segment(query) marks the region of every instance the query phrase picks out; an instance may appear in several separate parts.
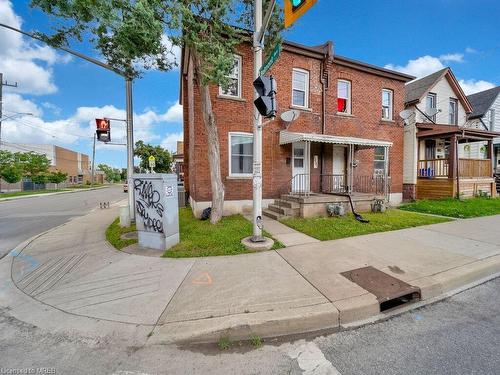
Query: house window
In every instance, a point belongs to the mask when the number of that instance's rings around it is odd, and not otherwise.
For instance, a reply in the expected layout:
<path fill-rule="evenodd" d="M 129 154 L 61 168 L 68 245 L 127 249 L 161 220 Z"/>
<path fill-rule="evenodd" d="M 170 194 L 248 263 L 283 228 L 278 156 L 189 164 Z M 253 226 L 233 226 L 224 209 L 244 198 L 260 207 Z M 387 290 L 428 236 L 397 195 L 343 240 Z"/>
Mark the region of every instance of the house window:
<path fill-rule="evenodd" d="M 292 86 L 292 105 L 302 107 L 308 107 L 309 85 L 309 72 L 301 69 L 293 69 Z"/>
<path fill-rule="evenodd" d="M 235 56 L 234 61 L 234 66 L 230 74 L 226 76 L 229 80 L 229 85 L 224 89 L 221 85 L 219 88 L 219 94 L 224 96 L 235 97 L 241 97 L 241 56 Z"/>
<path fill-rule="evenodd" d="M 494 131 L 495 129 L 495 109 L 490 109 L 490 122 L 489 120 L 490 126 L 490 131 Z"/>
<path fill-rule="evenodd" d="M 337 101 L 337 112 L 351 114 L 351 82 L 343 80 L 338 80 Z"/>
<path fill-rule="evenodd" d="M 380 146 L 376 146 L 374 150 L 374 174 L 377 175 L 383 175 L 385 170 L 385 147 Z"/>
<path fill-rule="evenodd" d="M 449 105 L 449 124 L 454 125 L 458 125 L 458 100 L 453 98 L 450 98 Z"/>
<path fill-rule="evenodd" d="M 393 106 L 393 94 L 392 90 L 384 89 L 382 91 L 382 119 L 387 120 L 392 120 Z"/>
<path fill-rule="evenodd" d="M 436 115 L 435 113 L 437 96 L 433 93 L 429 93 L 427 96 L 426 101 L 426 113 L 435 123 L 436 119 Z"/>
<path fill-rule="evenodd" d="M 253 135 L 248 133 L 229 133 L 229 148 L 230 146 L 229 164 L 230 176 L 251 176 L 253 171 Z"/>

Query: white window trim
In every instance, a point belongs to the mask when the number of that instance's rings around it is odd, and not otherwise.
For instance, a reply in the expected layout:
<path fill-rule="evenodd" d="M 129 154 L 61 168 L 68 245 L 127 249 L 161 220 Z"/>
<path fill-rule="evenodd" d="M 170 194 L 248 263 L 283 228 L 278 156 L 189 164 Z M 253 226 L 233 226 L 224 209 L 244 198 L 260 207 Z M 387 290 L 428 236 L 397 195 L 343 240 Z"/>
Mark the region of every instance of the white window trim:
<path fill-rule="evenodd" d="M 386 118 L 382 116 L 382 120 L 391 121 L 393 120 L 393 90 L 389 89 L 382 89 L 382 109 L 383 107 L 383 96 L 384 92 L 385 92 L 389 93 L 390 97 L 389 108 L 389 116 L 390 117 Z"/>
<path fill-rule="evenodd" d="M 238 76 L 238 95 L 230 95 L 225 93 L 224 94 L 221 86 L 219 86 L 219 97 L 226 98 L 242 98 L 242 57 L 239 55 L 234 55 L 234 58 L 238 60 L 238 65 L 239 69 Z"/>
<path fill-rule="evenodd" d="M 448 119 L 449 125 L 458 125 L 458 103 L 459 103 L 458 99 L 451 97 L 449 98 L 448 111 L 449 111 L 448 115 Z M 450 109 L 452 101 L 454 103 L 454 107 L 455 109 L 453 121 L 450 121 L 451 113 L 449 109 Z"/>
<path fill-rule="evenodd" d="M 251 136 L 252 138 L 252 146 L 254 141 L 253 137 L 253 133 L 243 132 L 228 132 L 228 166 L 229 168 L 228 173 L 229 177 L 234 178 L 245 178 L 252 177 L 254 173 L 233 173 L 232 170 L 232 163 L 231 161 L 232 157 L 232 153 L 231 140 L 232 136 Z M 253 148 L 252 150 L 252 158 L 253 156 Z"/>
<path fill-rule="evenodd" d="M 309 90 L 310 82 L 309 84 L 310 79 L 310 75 L 309 71 L 299 68 L 293 68 L 292 71 L 292 90 L 291 103 L 292 107 L 308 109 L 309 107 Z M 293 74 L 294 72 L 298 72 L 306 74 L 305 87 L 305 95 L 304 106 L 298 105 L 293 103 L 293 93 L 294 89 L 293 84 Z M 300 92 L 301 90 L 296 89 Z"/>
<path fill-rule="evenodd" d="M 337 84 L 337 99 L 339 99 L 338 94 L 338 84 L 342 82 L 347 83 L 348 87 L 348 105 L 347 107 L 348 111 L 346 112 L 339 112 L 337 109 L 337 113 L 343 115 L 352 115 L 352 85 L 351 81 L 342 79 L 338 79 Z M 338 110 L 338 104 L 336 101 L 335 105 Z"/>

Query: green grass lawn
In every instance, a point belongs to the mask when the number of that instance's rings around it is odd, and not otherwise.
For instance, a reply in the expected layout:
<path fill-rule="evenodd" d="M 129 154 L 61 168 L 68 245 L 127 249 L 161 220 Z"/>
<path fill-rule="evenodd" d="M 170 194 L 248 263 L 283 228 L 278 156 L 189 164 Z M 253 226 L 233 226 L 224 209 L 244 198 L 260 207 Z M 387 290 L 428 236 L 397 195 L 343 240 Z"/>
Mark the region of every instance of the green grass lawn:
<path fill-rule="evenodd" d="M 199 220 L 194 217 L 190 208 L 183 208 L 179 210 L 180 243 L 165 252 L 164 257 L 170 257 L 174 258 L 229 255 L 241 254 L 250 252 L 240 242 L 243 238 L 252 234 L 252 223 L 240 215 L 236 215 L 225 217 L 218 223 L 213 225 L 208 221 L 203 221 Z M 285 247 L 276 240 L 273 248 L 278 248 Z M 266 236 L 271 237 L 266 232 Z"/>
<path fill-rule="evenodd" d="M 37 190 L 23 191 L 6 193 L 2 193 L 0 194 L 0 198 L 5 198 L 30 195 L 35 195 L 51 193 L 65 191 L 67 191 L 67 189 L 57 189 L 55 190 Z"/>
<path fill-rule="evenodd" d="M 137 243 L 137 239 L 120 239 L 121 235 L 130 232 L 135 231 L 136 229 L 135 225 L 128 227 L 123 227 L 125 228 L 120 227 L 119 222 L 119 217 L 106 229 L 106 233 L 105 233 L 107 241 L 117 249 L 119 250 L 127 246 Z"/>
<path fill-rule="evenodd" d="M 427 213 L 458 218 L 468 218 L 493 215 L 500 214 L 500 198 L 473 198 L 460 200 L 451 198 L 446 199 L 432 200 L 421 200 L 400 206 L 402 210 L 417 212 Z"/>
<path fill-rule="evenodd" d="M 202 221 L 194 217 L 190 208 L 181 208 L 179 212 L 180 243 L 170 249 L 164 253 L 164 257 L 178 258 L 210 256 L 233 255 L 247 253 L 251 253 L 240 242 L 243 238 L 252 234 L 252 224 L 241 215 L 236 215 L 225 217 L 218 223 L 213 225 L 208 221 Z M 135 226 L 127 228 L 120 228 L 118 218 L 106 229 L 106 238 L 115 248 L 121 249 L 138 241 L 133 239 L 128 240 L 124 240 L 119 237 L 123 234 L 135 230 Z M 285 247 L 279 241 L 275 241 L 273 249 Z M 266 232 L 266 236 L 271 237 Z"/>
<path fill-rule="evenodd" d="M 332 217 L 310 218 L 306 219 L 302 218 L 289 218 L 281 220 L 284 224 L 319 240 L 331 240 L 367 234 L 371 233 L 382 232 L 444 222 L 450 219 L 429 216 L 416 213 L 401 211 L 396 209 L 392 209 L 382 213 L 362 213 L 362 216 L 370 221 L 370 223 L 361 223 L 355 220 L 352 214 L 342 217 Z"/>

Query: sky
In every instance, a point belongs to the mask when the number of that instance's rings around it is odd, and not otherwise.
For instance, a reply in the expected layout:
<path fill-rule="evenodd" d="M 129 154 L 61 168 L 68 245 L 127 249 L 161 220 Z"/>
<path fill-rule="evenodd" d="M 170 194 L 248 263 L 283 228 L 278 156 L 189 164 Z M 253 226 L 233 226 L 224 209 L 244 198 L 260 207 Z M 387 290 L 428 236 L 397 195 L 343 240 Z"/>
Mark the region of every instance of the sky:
<path fill-rule="evenodd" d="M 284 33 L 285 39 L 311 46 L 333 41 L 336 54 L 421 77 L 448 66 L 452 68 L 467 95 L 500 85 L 500 28 L 498 24 L 500 4 L 497 0 L 378 0 L 318 0 L 317 4 Z M 29 39 L 11 31 L 0 28 L 0 71 L 9 83 L 18 82 L 18 88 L 4 87 L 3 108 L 5 118 L 18 112 L 31 113 L 31 115 L 19 115 L 2 123 L 2 141 L 9 144 L 22 143 L 39 143 L 54 144 L 92 155 L 92 139 L 95 129 L 95 117 L 125 118 L 125 86 L 123 78 L 113 73 Z M 182 106 L 178 103 L 179 91 L 179 68 L 167 72 L 149 71 L 134 82 L 133 93 L 134 119 L 134 139 L 161 145 L 170 150 L 175 150 L 176 141 L 182 139 Z M 0 0 L 0 22 L 28 31 L 50 31 L 48 17 L 40 11 L 29 8 L 29 0 Z M 105 145 L 98 142 L 96 149 L 96 162 L 118 167 L 126 167 L 126 151 L 124 146 Z M 123 122 L 112 122 L 112 139 L 114 143 L 125 143 L 125 127 Z M 75 42 L 70 47 L 92 56 L 99 56 L 91 45 Z M 180 52 L 177 48 L 172 58 L 178 60 Z"/>

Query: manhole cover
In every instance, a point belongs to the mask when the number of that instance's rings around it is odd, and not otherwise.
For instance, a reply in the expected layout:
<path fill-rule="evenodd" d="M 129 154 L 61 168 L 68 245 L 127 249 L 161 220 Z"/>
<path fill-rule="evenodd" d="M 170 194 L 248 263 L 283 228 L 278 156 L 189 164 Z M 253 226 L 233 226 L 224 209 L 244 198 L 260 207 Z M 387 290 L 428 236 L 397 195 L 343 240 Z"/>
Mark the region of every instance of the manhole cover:
<path fill-rule="evenodd" d="M 420 299 L 420 289 L 383 272 L 371 266 L 361 268 L 340 273 L 346 278 L 362 287 L 364 289 L 375 295 L 381 306 L 381 311 L 407 303 L 416 301 Z"/>

